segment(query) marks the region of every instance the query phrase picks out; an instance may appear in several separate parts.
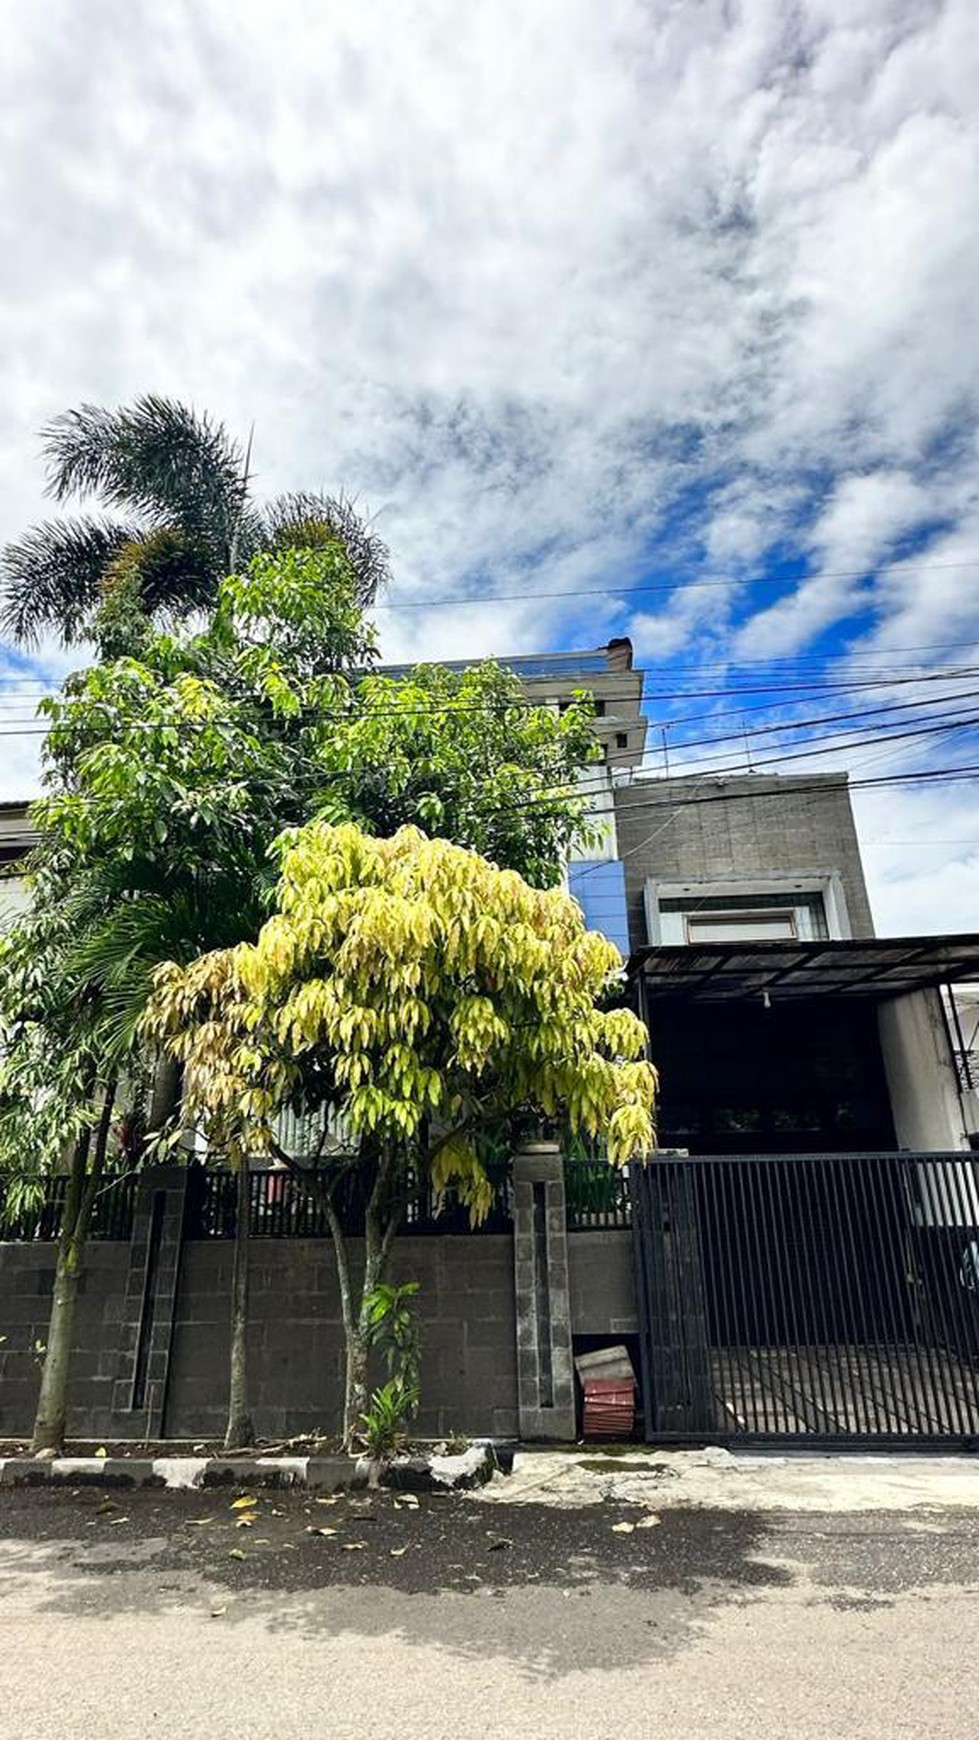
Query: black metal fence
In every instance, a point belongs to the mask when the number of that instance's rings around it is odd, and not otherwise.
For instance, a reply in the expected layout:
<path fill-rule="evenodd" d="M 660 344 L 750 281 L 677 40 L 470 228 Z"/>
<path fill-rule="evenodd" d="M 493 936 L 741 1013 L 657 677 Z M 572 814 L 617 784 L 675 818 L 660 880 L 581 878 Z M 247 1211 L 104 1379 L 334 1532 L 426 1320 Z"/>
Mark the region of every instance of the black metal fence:
<path fill-rule="evenodd" d="M 325 1200 L 330 1194 L 344 1233 L 362 1237 L 367 1203 L 364 1176 L 357 1168 L 313 1169 L 303 1176 L 285 1169 L 254 1169 L 249 1173 L 250 1237 L 317 1239 L 331 1236 Z M 508 1167 L 492 1164 L 487 1167 L 495 1191 L 489 1215 L 474 1228 L 467 1209 L 450 1190 L 439 1199 L 426 1181 L 407 1177 L 401 1195 L 401 1230 L 405 1235 L 452 1234 L 510 1231 L 512 1224 L 512 1205 Z M 192 1239 L 229 1239 L 235 1236 L 237 1217 L 237 1176 L 233 1172 L 197 1166 L 190 1169 L 186 1200 L 185 1237 Z"/>
<path fill-rule="evenodd" d="M 363 1235 L 366 1198 L 363 1177 L 356 1168 L 345 1173 L 342 1169 L 316 1169 L 303 1176 L 283 1169 L 253 1169 L 249 1178 L 251 1237 L 327 1238 L 330 1234 L 324 1197 L 331 1190 L 343 1230 L 350 1236 Z M 450 1190 L 439 1200 L 427 1183 L 408 1177 L 403 1192 L 402 1232 L 411 1235 L 438 1235 L 510 1231 L 513 1222 L 510 1168 L 505 1159 L 484 1162 L 495 1192 L 492 1207 L 486 1219 L 473 1227 L 468 1210 Z M 575 1159 L 566 1161 L 565 1172 L 568 1230 L 627 1230 L 631 1220 L 627 1173 L 603 1160 Z M 188 1179 L 185 1236 L 192 1239 L 234 1238 L 237 1217 L 237 1180 L 234 1172 L 194 1166 Z"/>
<path fill-rule="evenodd" d="M 967 1442 L 979 1437 L 979 1176 L 974 1158 L 960 1154 L 876 1154 L 655 1158 L 630 1172 L 647 1438 L 662 1439 Z"/>
<path fill-rule="evenodd" d="M 46 1181 L 43 1197 L 31 1207 L 8 1213 L 0 1184 L 0 1241 L 56 1240 L 59 1236 L 69 1181 L 66 1175 Z M 135 1174 L 128 1174 L 115 1179 L 107 1178 L 95 1199 L 88 1237 L 97 1240 L 125 1241 L 131 1237 L 137 1181 Z"/>
<path fill-rule="evenodd" d="M 629 1229 L 631 1222 L 631 1207 L 628 1183 L 628 1169 L 612 1166 L 605 1158 L 591 1159 L 570 1159 L 565 1162 L 565 1184 L 567 1223 L 570 1231 Z"/>
<path fill-rule="evenodd" d="M 283 1169 L 255 1168 L 250 1174 L 250 1233 L 258 1237 L 328 1238 L 329 1230 L 324 1197 L 331 1184 L 343 1228 L 351 1236 L 362 1235 L 366 1202 L 362 1177 L 355 1169 L 339 1176 L 328 1168 L 313 1170 L 304 1178 Z M 403 1195 L 403 1229 L 406 1233 L 438 1235 L 510 1231 L 513 1217 L 509 1165 L 505 1156 L 484 1162 L 495 1192 L 489 1216 L 474 1229 L 467 1209 L 450 1190 L 438 1201 L 430 1187 L 408 1178 Z M 568 1230 L 626 1230 L 632 1221 L 626 1170 L 611 1167 L 605 1159 L 568 1159 L 565 1167 Z M 192 1164 L 188 1173 L 185 1236 L 192 1239 L 233 1239 L 237 1215 L 237 1180 L 232 1171 Z M 49 1180 L 42 1200 L 28 1210 L 6 1215 L 0 1192 L 0 1241 L 55 1240 L 59 1233 L 68 1179 L 62 1177 Z M 90 1237 L 123 1241 L 131 1235 L 137 1175 L 107 1181 L 97 1198 Z"/>

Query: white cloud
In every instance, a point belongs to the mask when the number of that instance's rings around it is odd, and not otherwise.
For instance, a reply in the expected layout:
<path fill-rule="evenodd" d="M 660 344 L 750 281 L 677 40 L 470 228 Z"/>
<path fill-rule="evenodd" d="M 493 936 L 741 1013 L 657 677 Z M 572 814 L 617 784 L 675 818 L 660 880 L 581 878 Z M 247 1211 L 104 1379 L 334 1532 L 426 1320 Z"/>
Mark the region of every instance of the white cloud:
<path fill-rule="evenodd" d="M 930 788 L 863 790 L 854 792 L 854 806 L 862 844 L 866 876 L 877 930 L 883 935 L 973 931 L 977 928 L 977 888 L 979 884 L 979 790 L 953 786 L 943 791 Z"/>
<path fill-rule="evenodd" d="M 905 472 L 881 470 L 841 477 L 818 519 L 810 526 L 805 541 L 811 553 L 812 576 L 785 598 L 756 613 L 740 634 L 737 644 L 757 654 L 781 654 L 802 648 L 824 629 L 868 602 L 867 576 L 882 562 L 888 562 L 899 540 L 927 521 L 935 510 L 935 496 Z"/>
<path fill-rule="evenodd" d="M 394 551 L 398 596 L 465 599 L 458 608 L 382 614 L 382 650 L 388 659 L 528 650 L 536 644 L 594 643 L 630 621 L 626 603 L 607 588 L 676 579 L 674 598 L 642 600 L 631 621 L 645 655 L 796 652 L 864 606 L 857 639 L 880 652 L 943 639 L 979 646 L 979 568 L 920 572 L 922 563 L 974 559 L 979 546 L 974 433 L 979 399 L 978 37 L 972 0 L 710 0 L 680 8 L 661 0 L 501 0 L 488 7 L 290 0 L 273 13 L 256 0 L 25 6 L 0 0 L 5 52 L 0 67 L 0 311 L 7 363 L 0 419 L 4 538 L 42 512 L 36 430 L 51 414 L 82 399 L 118 403 L 151 388 L 204 404 L 243 433 L 255 421 L 258 487 L 345 486 L 373 510 Z M 788 602 L 751 581 L 793 550 L 808 558 L 808 575 Z M 832 572 L 887 562 L 926 529 L 926 554 L 861 586 Z M 581 589 L 594 597 L 537 604 L 533 594 Z M 719 589 L 682 592 L 689 574 L 724 581 Z M 9 754 L 3 786 L 29 776 Z"/>

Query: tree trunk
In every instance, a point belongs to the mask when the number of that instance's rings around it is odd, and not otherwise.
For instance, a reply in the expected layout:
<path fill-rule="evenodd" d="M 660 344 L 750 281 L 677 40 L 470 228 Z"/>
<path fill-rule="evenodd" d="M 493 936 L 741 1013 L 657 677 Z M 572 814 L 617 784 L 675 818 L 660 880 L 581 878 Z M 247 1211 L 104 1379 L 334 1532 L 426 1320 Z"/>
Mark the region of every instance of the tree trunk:
<path fill-rule="evenodd" d="M 237 1207 L 232 1286 L 229 1409 L 224 1445 L 225 1450 L 239 1449 L 254 1442 L 254 1427 L 249 1409 L 248 1388 L 247 1334 L 248 1326 L 250 1183 L 247 1161 L 242 1157 L 238 1167 Z"/>
<path fill-rule="evenodd" d="M 31 1448 L 35 1455 L 63 1450 L 67 1418 L 68 1391 L 78 1288 L 88 1228 L 103 1169 L 115 1096 L 115 1082 L 106 1089 L 90 1172 L 88 1166 L 92 1131 L 85 1131 L 75 1144 L 59 1239 L 51 1310 Z"/>
<path fill-rule="evenodd" d="M 368 1368 L 370 1343 L 367 1301 L 370 1294 L 384 1279 L 399 1216 L 390 1214 L 385 1224 L 382 1213 L 391 1171 L 392 1156 L 381 1152 L 365 1220 L 365 1264 L 359 1293 L 356 1297 L 351 1275 L 346 1237 L 329 1188 L 314 1189 L 314 1195 L 322 1202 L 330 1229 L 336 1262 L 345 1348 L 345 1386 L 343 1416 L 343 1447 L 349 1453 L 354 1453 L 361 1417 L 369 1402 Z M 303 1168 L 280 1148 L 275 1148 L 276 1157 L 309 1188 L 310 1181 Z"/>
<path fill-rule="evenodd" d="M 343 1447 L 351 1455 L 355 1448 L 361 1417 L 366 1411 L 369 1399 L 368 1386 L 368 1371 L 369 1343 L 358 1322 L 350 1329 L 345 1331 L 346 1378 Z"/>
<path fill-rule="evenodd" d="M 346 1349 L 346 1377 L 343 1445 L 349 1454 L 354 1450 L 362 1416 L 369 1403 L 368 1367 L 370 1343 L 369 1300 L 376 1287 L 384 1280 L 397 1219 L 384 1220 L 392 1160 L 389 1150 L 383 1147 L 378 1157 L 376 1174 L 365 1216 L 364 1264 L 359 1300 L 355 1308 L 347 1275 L 346 1287 L 350 1308 L 343 1313 Z M 335 1245 L 338 1236 L 331 1222 Z M 341 1294 L 344 1290 L 344 1282 L 341 1276 Z"/>
<path fill-rule="evenodd" d="M 157 1061 L 148 1119 L 147 1135 L 155 1135 L 161 1131 L 176 1109 L 180 1099 L 182 1070 L 180 1062 L 166 1055 L 161 1055 Z"/>

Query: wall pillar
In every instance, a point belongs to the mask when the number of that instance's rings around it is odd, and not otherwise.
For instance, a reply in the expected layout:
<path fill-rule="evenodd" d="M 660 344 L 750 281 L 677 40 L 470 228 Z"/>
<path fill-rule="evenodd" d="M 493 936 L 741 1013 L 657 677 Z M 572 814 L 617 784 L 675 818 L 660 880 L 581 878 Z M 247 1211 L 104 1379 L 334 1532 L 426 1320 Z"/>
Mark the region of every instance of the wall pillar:
<path fill-rule="evenodd" d="M 140 1175 L 133 1224 L 123 1317 L 119 1325 L 112 1408 L 116 1429 L 122 1437 L 150 1439 L 162 1436 L 182 1241 L 187 1167 L 151 1167 Z"/>
<path fill-rule="evenodd" d="M 923 989 L 881 1003 L 878 1015 L 879 1033 L 898 1147 L 913 1152 L 964 1149 L 969 1146 L 956 1069 L 937 989 Z"/>
<path fill-rule="evenodd" d="M 576 1437 L 576 1428 L 564 1171 L 563 1160 L 557 1144 L 537 1143 L 518 1150 L 513 1159 L 514 1239 L 519 1428 L 522 1439 L 568 1441 Z"/>

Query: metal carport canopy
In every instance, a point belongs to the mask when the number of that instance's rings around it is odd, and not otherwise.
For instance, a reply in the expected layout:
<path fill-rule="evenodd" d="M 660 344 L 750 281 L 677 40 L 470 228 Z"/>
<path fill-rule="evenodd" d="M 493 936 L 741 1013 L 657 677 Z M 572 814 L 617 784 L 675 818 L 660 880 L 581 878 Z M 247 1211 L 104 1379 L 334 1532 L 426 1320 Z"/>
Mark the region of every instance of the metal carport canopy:
<path fill-rule="evenodd" d="M 979 933 L 895 938 L 797 941 L 769 940 L 664 946 L 648 945 L 634 952 L 627 966 L 630 979 L 641 979 L 645 998 L 681 997 L 693 1001 L 719 1003 L 754 999 L 767 992 L 772 1002 L 826 996 L 885 999 L 944 984 L 979 981 Z"/>

